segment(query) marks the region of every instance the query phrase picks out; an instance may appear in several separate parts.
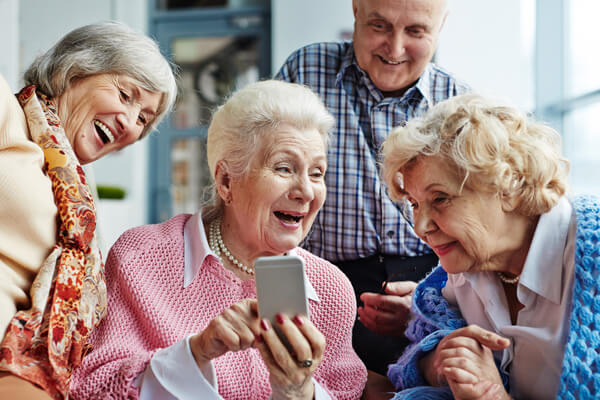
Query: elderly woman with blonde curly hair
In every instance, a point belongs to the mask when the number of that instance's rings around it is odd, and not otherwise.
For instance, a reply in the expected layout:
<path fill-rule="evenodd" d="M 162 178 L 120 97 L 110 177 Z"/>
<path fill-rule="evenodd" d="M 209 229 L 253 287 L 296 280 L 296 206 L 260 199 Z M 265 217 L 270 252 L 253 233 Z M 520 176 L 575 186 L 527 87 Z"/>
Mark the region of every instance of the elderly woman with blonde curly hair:
<path fill-rule="evenodd" d="M 417 286 L 413 301 L 414 318 L 405 333 L 413 343 L 388 371 L 388 376 L 399 390 L 395 399 L 415 398 L 504 399 L 592 398 L 600 392 L 596 383 L 600 377 L 599 328 L 597 315 L 600 299 L 600 201 L 592 196 L 571 198 L 566 196 L 569 164 L 561 155 L 559 134 L 549 127 L 529 119 L 517 109 L 493 103 L 477 95 L 470 94 L 453 98 L 437 105 L 424 118 L 412 120 L 404 127 L 396 129 L 385 142 L 383 151 L 386 181 L 395 198 L 405 200 L 412 209 L 415 231 L 439 255 L 440 265 Z"/>

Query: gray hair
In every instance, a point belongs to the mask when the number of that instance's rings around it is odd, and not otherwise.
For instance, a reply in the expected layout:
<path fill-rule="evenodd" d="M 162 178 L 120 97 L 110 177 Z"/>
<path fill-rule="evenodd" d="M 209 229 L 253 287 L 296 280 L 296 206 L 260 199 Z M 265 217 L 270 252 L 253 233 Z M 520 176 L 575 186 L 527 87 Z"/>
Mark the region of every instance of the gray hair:
<path fill-rule="evenodd" d="M 177 85 L 171 65 L 161 53 L 157 43 L 146 35 L 135 31 L 122 23 L 114 22 L 103 22 L 84 26 L 71 31 L 45 53 L 37 57 L 24 74 L 25 85 L 36 85 L 39 90 L 52 98 L 61 96 L 76 80 L 98 74 L 112 74 L 130 76 L 141 87 L 151 92 L 163 94 L 154 120 L 144 130 L 140 138 L 146 136 L 173 108 L 177 92 Z"/>
<path fill-rule="evenodd" d="M 247 176 L 250 170 L 251 162 L 258 152 L 260 146 L 270 133 L 285 125 L 301 130 L 316 129 L 321 135 L 326 148 L 329 141 L 329 133 L 334 123 L 334 119 L 317 94 L 307 87 L 302 85 L 275 80 L 266 80 L 248 85 L 234 94 L 214 113 L 208 130 L 207 145 L 207 158 L 210 171 L 213 179 L 217 163 L 221 160 L 227 160 L 230 175 L 237 178 Z M 223 206 L 222 201 L 213 188 L 212 195 L 212 205 L 204 215 L 207 220 L 221 212 Z"/>

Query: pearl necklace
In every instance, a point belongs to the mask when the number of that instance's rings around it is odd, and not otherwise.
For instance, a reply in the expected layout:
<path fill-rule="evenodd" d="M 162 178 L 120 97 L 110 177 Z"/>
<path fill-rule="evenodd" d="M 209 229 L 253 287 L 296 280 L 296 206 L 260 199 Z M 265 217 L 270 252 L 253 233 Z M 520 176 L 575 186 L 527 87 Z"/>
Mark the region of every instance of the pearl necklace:
<path fill-rule="evenodd" d="M 243 264 L 238 260 L 234 257 L 225 245 L 222 238 L 221 231 L 221 219 L 217 218 L 211 222 L 209 232 L 209 244 L 211 248 L 216 254 L 222 264 L 223 260 L 221 253 L 223 253 L 234 266 L 238 268 L 242 271 L 250 275 L 254 275 L 254 270 L 250 267 Z"/>
<path fill-rule="evenodd" d="M 515 284 L 519 281 L 520 277 L 520 275 L 518 275 L 512 278 L 507 277 L 503 272 L 497 271 L 496 272 L 498 276 L 504 283 L 511 284 Z"/>

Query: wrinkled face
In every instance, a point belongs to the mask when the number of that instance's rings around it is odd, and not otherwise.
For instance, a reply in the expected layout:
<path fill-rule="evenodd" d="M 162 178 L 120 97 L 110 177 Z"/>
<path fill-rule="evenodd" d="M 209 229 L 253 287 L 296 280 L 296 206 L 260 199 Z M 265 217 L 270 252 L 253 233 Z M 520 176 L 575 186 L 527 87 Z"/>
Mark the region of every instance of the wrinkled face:
<path fill-rule="evenodd" d="M 499 196 L 487 193 L 476 192 L 465 187 L 460 190 L 461 181 L 450 165 L 437 157 L 422 157 L 402 171 L 404 180 L 404 189 L 407 193 L 407 199 L 412 207 L 415 231 L 437 254 L 444 269 L 449 273 L 455 273 L 495 269 L 492 265 L 506 265 L 505 260 L 510 258 L 522 243 L 515 243 L 514 239 L 522 236 L 520 232 L 516 232 L 509 214 L 504 211 Z"/>
<path fill-rule="evenodd" d="M 155 117 L 162 97 L 161 93 L 153 93 L 139 87 L 132 78 L 120 75 L 100 74 L 85 78 L 73 83 L 57 100 L 59 117 L 76 155 L 83 165 L 96 160 L 111 152 L 122 148 L 138 140 L 144 129 Z"/>
<path fill-rule="evenodd" d="M 245 179 L 233 179 L 231 183 L 231 203 L 225 207 L 224 221 L 230 232 L 235 232 L 236 240 L 227 242 L 234 254 L 243 255 L 250 260 L 260 256 L 281 255 L 294 248 L 302 241 L 309 231 L 316 215 L 325 200 L 326 192 L 324 177 L 327 168 L 326 151 L 322 137 L 316 129 L 300 130 L 287 126 L 283 126 L 267 135 L 269 143 L 262 143 L 261 151 L 253 157 L 251 173 Z"/>
<path fill-rule="evenodd" d="M 355 19 L 354 32 L 354 50 L 359 66 L 367 73 L 374 84 L 387 96 L 399 96 L 418 79 L 433 56 L 436 47 L 439 34 L 445 18 L 445 0 L 353 0 L 353 6 Z"/>

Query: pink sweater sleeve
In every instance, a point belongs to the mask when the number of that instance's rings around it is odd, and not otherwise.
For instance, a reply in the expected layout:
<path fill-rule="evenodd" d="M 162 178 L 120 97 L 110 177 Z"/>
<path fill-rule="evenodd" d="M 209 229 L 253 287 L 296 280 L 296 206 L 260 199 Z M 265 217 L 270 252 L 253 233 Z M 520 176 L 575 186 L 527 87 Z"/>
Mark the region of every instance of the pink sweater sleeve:
<path fill-rule="evenodd" d="M 326 347 L 323 360 L 313 377 L 335 399 L 359 399 L 365 386 L 367 375 L 366 368 L 352 348 L 352 329 L 356 314 L 356 303 L 353 289 L 349 281 L 343 273 L 335 266 L 302 250 L 298 249 L 298 253 L 304 257 L 307 269 L 307 275 L 318 295 L 320 302 L 311 308 L 311 320 L 324 335 L 326 339 Z"/>
<path fill-rule="evenodd" d="M 135 284 L 135 273 L 126 262 L 138 252 L 131 249 L 131 243 L 127 242 L 127 231 L 117 242 L 110 251 L 105 268 L 108 291 L 108 313 L 99 326 L 92 334 L 90 341 L 93 347 L 92 351 L 84 357 L 83 362 L 73 375 L 70 394 L 71 399 L 138 399 L 138 390 L 134 383 L 135 378 L 143 372 L 158 347 L 149 333 L 149 327 L 145 326 L 142 307 L 136 301 Z"/>

